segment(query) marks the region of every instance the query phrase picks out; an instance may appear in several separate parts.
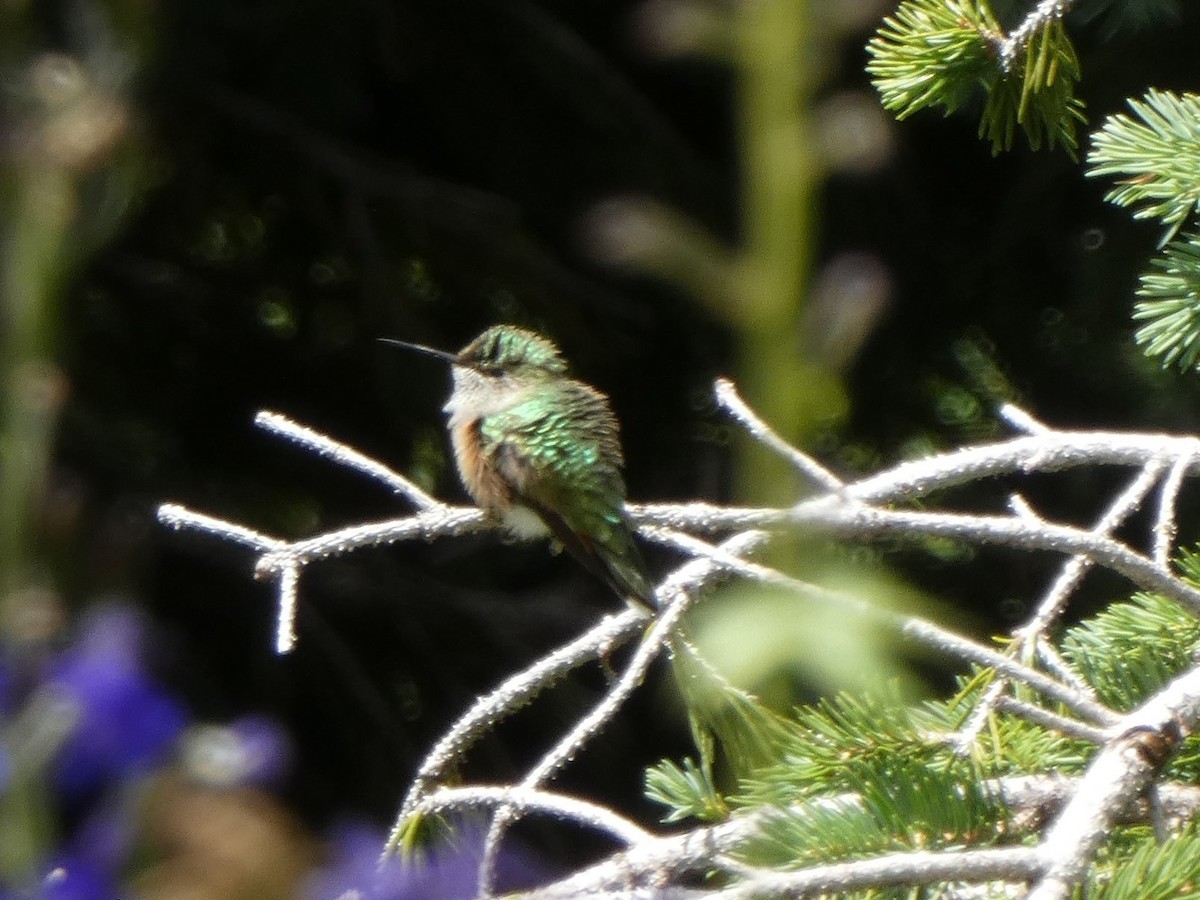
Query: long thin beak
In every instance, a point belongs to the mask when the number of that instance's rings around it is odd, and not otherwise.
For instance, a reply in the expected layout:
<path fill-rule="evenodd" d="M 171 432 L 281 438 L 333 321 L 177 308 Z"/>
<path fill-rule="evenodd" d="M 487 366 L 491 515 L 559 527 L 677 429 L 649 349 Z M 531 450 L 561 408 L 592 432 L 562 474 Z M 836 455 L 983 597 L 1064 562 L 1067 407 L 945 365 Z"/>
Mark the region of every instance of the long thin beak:
<path fill-rule="evenodd" d="M 376 338 L 381 343 L 414 351 L 440 359 L 453 365 L 458 364 L 458 357 L 454 354 L 422 345 L 389 338 Z"/>

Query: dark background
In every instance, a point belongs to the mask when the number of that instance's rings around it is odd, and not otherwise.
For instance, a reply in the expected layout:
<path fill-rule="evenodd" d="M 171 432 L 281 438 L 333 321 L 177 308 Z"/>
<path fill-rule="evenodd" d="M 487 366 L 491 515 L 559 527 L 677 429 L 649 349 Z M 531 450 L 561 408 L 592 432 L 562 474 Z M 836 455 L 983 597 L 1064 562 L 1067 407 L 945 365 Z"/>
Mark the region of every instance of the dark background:
<path fill-rule="evenodd" d="M 128 32 L 141 64 L 131 91 L 140 180 L 122 224 L 70 279 L 56 346 L 70 383 L 44 503 L 40 547 L 73 609 L 119 594 L 151 610 L 160 632 L 160 673 L 201 718 L 220 720 L 258 709 L 278 716 L 294 732 L 298 757 L 287 799 L 314 826 L 349 808 L 389 821 L 420 757 L 475 696 L 588 625 L 616 602 L 568 559 L 487 536 L 365 551 L 307 568 L 302 582 L 298 648 L 285 659 L 272 654 L 273 590 L 252 580 L 250 555 L 203 537 L 166 532 L 153 521 L 157 504 L 173 500 L 283 537 L 402 514 L 386 490 L 253 429 L 257 409 L 276 409 L 405 471 L 442 498 L 462 500 L 441 427 L 448 375 L 437 363 L 377 346 L 383 334 L 454 349 L 495 321 L 523 322 L 554 336 L 580 376 L 609 392 L 623 423 L 631 498 L 730 500 L 737 493 L 725 426 L 709 400 L 714 375 L 737 375 L 737 332 L 679 287 L 605 264 L 593 238 L 596 205 L 615 196 L 650 195 L 732 242 L 739 235 L 739 156 L 733 73 L 717 60 L 662 60 L 646 50 L 646 9 L 635 3 L 535 0 L 207 0 L 143 9 Z M 1132 345 L 1132 290 L 1160 234 L 1103 201 L 1105 186 L 1062 152 L 989 154 L 970 115 L 923 114 L 887 128 L 888 150 L 876 166 L 829 173 L 818 194 L 817 267 L 852 252 L 882 273 L 891 300 L 845 373 L 851 414 L 812 439 L 823 459 L 842 472 L 865 471 L 914 449 L 997 437 L 993 408 L 1011 398 L 1053 426 L 1197 431 L 1196 379 L 1158 372 Z M 1090 128 L 1149 86 L 1186 91 L 1197 83 L 1195 6 L 1128 2 L 1069 23 L 1081 55 Z M 647 814 L 638 767 L 691 747 L 667 680 L 659 676 L 561 783 Z M 908 576 L 976 616 L 982 634 L 1016 619 L 1051 569 L 987 556 L 968 568 L 904 555 Z M 510 777 L 604 689 L 599 674 L 564 685 L 474 752 L 471 774 L 489 781 Z M 863 70 L 875 14 L 848 2 L 864 23 L 826 39 L 818 100 L 851 90 L 875 100 Z M 1103 476 L 1082 476 L 1051 502 L 1091 515 Z M 72 5 L 47 5 L 38 41 L 70 46 Z"/>

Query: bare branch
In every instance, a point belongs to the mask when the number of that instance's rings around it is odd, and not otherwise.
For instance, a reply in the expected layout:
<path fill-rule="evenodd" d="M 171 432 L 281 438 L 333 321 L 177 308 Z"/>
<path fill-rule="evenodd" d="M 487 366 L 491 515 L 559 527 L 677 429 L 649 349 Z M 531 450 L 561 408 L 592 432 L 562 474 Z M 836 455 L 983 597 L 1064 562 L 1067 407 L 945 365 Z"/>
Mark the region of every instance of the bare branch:
<path fill-rule="evenodd" d="M 412 811 L 414 815 L 442 814 L 468 810 L 490 810 L 501 806 L 517 810 L 524 814 L 533 813 L 546 814 L 558 819 L 575 823 L 607 834 L 626 845 L 636 845 L 653 840 L 655 836 L 630 820 L 602 806 L 568 795 L 504 785 L 496 786 L 474 785 L 460 788 L 442 788 L 424 797 Z"/>
<path fill-rule="evenodd" d="M 1001 66 L 1006 73 L 1011 71 L 1019 52 L 1023 50 L 1035 32 L 1051 21 L 1063 18 L 1074 4 L 1074 0 L 1041 0 L 1035 9 L 1029 13 L 1019 26 L 1008 34 L 999 44 L 999 55 Z"/>
<path fill-rule="evenodd" d="M 741 559 L 735 555 L 696 538 L 668 530 L 645 527 L 642 533 L 709 559 L 732 572 L 760 581 L 786 588 L 814 600 L 870 617 L 927 646 L 960 659 L 993 668 L 1064 704 L 1087 718 L 1104 723 L 1111 723 L 1120 719 L 1116 713 L 1099 703 L 1090 695 L 1056 681 L 990 648 L 915 616 L 909 616 L 870 604 L 851 594 L 793 578 L 768 567 Z"/>
<path fill-rule="evenodd" d="M 266 535 L 234 523 L 191 510 L 181 505 L 168 503 L 158 506 L 157 517 L 159 522 L 175 530 L 193 530 L 212 535 L 261 552 L 269 552 L 286 546 L 286 542 Z"/>
<path fill-rule="evenodd" d="M 1041 846 L 1050 866 L 1045 876 L 1029 894 L 1029 900 L 1061 900 L 1070 896 L 1092 863 L 1096 852 L 1123 810 L 1143 793 L 1182 734 L 1194 732 L 1200 722 L 1200 669 L 1194 668 L 1175 679 L 1140 708 L 1127 715 L 1115 729 L 1119 733 L 1091 763 L 1078 788 L 1047 834 Z"/>
<path fill-rule="evenodd" d="M 1169 568 L 1176 531 L 1176 509 L 1184 478 L 1193 461 L 1190 456 L 1180 455 L 1174 461 L 1160 488 L 1154 530 L 1154 561 L 1165 570 Z"/>
<path fill-rule="evenodd" d="M 1200 590 L 1164 572 L 1149 558 L 1133 551 L 1120 542 L 1076 528 L 1049 523 L 1037 524 L 1014 518 L 950 513 L 932 513 L 888 510 L 864 506 L 850 507 L 834 506 L 824 501 L 808 501 L 793 508 L 788 517 L 796 524 L 819 529 L 845 537 L 864 537 L 884 534 L 898 536 L 925 534 L 1000 545 L 1016 549 L 1037 550 L 1082 554 L 1120 574 L 1142 589 L 1159 593 L 1200 614 Z"/>
<path fill-rule="evenodd" d="M 1015 430 L 1033 435 L 1050 433 L 1051 429 L 1020 407 L 1012 403 L 1005 403 L 998 411 L 999 417 L 1005 421 Z"/>
<path fill-rule="evenodd" d="M 836 492 L 842 489 L 843 483 L 839 478 L 811 457 L 789 444 L 755 414 L 739 395 L 733 383 L 726 379 L 718 379 L 715 383 L 715 392 L 718 403 L 746 428 L 750 435 L 788 460 L 799 470 L 814 482 L 827 490 Z"/>
<path fill-rule="evenodd" d="M 692 872 L 723 871 L 737 883 L 714 896 L 846 891 L 891 884 L 1038 880 L 1034 900 L 1065 898 L 1084 875 L 1113 823 L 1146 811 L 1142 796 L 1180 732 L 1194 732 L 1200 717 L 1200 673 L 1185 672 L 1136 712 L 1122 717 L 1104 705 L 1058 655 L 1046 634 L 1090 568 L 1100 565 L 1200 615 L 1200 589 L 1173 574 L 1169 564 L 1176 531 L 1176 508 L 1184 479 L 1200 470 L 1200 439 L 1183 436 L 1054 431 L 1016 407 L 1005 407 L 1001 415 L 1025 436 L 905 462 L 849 484 L 779 437 L 749 409 L 729 381 L 716 386 L 718 402 L 756 438 L 783 456 L 824 493 L 780 509 L 726 508 L 704 503 L 628 505 L 642 535 L 689 555 L 657 590 L 665 603 L 653 619 L 632 610 L 609 617 L 476 701 L 432 748 L 409 789 L 387 847 L 394 847 L 408 824 L 429 813 L 475 808 L 494 812 L 479 870 L 481 895 L 488 895 L 498 851 L 508 827 L 523 814 L 546 814 L 609 834 L 628 847 L 611 859 L 532 896 L 621 896 L 625 886 L 659 887 Z M 665 647 L 684 645 L 678 623 L 704 587 L 725 574 L 783 587 L 811 600 L 873 617 L 915 641 L 997 673 L 959 740 L 975 734 L 995 708 L 1046 728 L 1104 745 L 1081 780 L 1056 779 L 1025 790 L 1041 805 L 1024 813 L 1030 827 L 1040 827 L 1059 805 L 1062 809 L 1040 846 L 894 854 L 783 873 L 749 868 L 729 854 L 767 819 L 748 813 L 716 826 L 662 839 L 606 809 L 542 789 L 621 709 Z M 1067 555 L 1058 574 L 1007 652 L 1000 652 L 920 618 L 874 607 L 861 599 L 744 558 L 771 539 L 767 529 L 817 532 L 853 539 L 929 536 Z M 258 553 L 256 575 L 276 580 L 279 610 L 275 649 L 283 654 L 293 647 L 300 576 L 306 565 L 371 546 L 470 533 L 498 526 L 477 509 L 444 505 L 380 462 L 276 413 L 262 412 L 256 424 L 336 463 L 370 476 L 421 507 L 413 516 L 343 528 L 291 542 L 169 503 L 159 507 L 159 520 L 171 528 L 200 531 Z M 441 786 L 479 738 L 576 667 L 607 657 L 613 648 L 640 635 L 640 641 L 601 700 L 566 731 L 516 785 Z M 1137 472 L 1090 527 L 1043 517 L 1015 492 L 1007 515 L 944 511 L 928 498 L 916 509 L 912 501 L 987 478 L 1110 465 L 1135 467 Z M 1130 544 L 1113 536 L 1157 486 L 1156 513 L 1149 540 Z M 1024 685 L 1063 705 L 1079 720 L 1008 693 L 1013 685 Z M 1010 39 L 1061 14 L 1068 4 L 1043 2 Z M 1194 812 L 1200 800 L 1161 785 L 1160 796 Z M 699 536 L 730 530 L 736 532 L 717 546 Z M 1007 779 L 1008 801 L 1013 806 L 1016 780 Z"/>
<path fill-rule="evenodd" d="M 279 413 L 263 410 L 256 414 L 254 421 L 255 425 L 337 464 L 362 473 L 390 487 L 395 493 L 403 495 L 419 507 L 426 508 L 436 506 L 438 502 L 408 479 L 386 466 L 366 456 L 348 445 L 298 423 Z"/>

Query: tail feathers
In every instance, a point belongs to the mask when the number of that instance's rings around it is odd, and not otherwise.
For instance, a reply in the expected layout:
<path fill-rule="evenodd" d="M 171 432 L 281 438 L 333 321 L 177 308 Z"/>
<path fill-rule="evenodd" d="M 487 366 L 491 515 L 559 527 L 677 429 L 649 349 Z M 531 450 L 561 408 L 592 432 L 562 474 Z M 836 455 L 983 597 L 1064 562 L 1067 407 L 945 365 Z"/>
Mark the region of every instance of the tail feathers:
<path fill-rule="evenodd" d="M 558 513 L 523 498 L 523 502 L 539 516 L 559 543 L 586 568 L 606 583 L 633 607 L 652 614 L 657 608 L 656 594 L 641 554 L 627 522 L 622 522 L 620 527 L 610 529 L 601 542 L 580 534 Z"/>
<path fill-rule="evenodd" d="M 654 588 L 650 581 L 640 554 L 630 539 L 632 558 L 609 557 L 603 561 L 607 576 L 606 580 L 618 595 L 622 596 L 631 607 L 646 612 L 653 613 L 657 607 L 657 600 Z"/>

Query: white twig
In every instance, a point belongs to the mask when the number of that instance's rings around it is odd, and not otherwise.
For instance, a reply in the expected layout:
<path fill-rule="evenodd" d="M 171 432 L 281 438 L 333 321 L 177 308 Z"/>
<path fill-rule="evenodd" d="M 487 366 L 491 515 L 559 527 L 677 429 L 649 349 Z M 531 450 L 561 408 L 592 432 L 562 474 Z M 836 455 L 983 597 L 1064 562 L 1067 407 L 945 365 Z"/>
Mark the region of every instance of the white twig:
<path fill-rule="evenodd" d="M 732 382 L 722 378 L 715 382 L 715 393 L 718 403 L 746 428 L 749 434 L 788 460 L 811 480 L 828 491 L 839 492 L 844 485 L 841 480 L 811 457 L 789 444 L 755 414 L 740 396 Z"/>
<path fill-rule="evenodd" d="M 1114 729 L 1120 736 L 1111 741 L 1090 765 L 1078 788 L 1045 837 L 1041 849 L 1050 866 L 1045 876 L 1029 894 L 1029 900 L 1062 900 L 1070 896 L 1092 863 L 1095 854 L 1121 812 L 1143 792 L 1157 773 L 1162 756 L 1170 752 L 1180 733 L 1193 733 L 1200 722 L 1200 668 L 1194 668 L 1175 679 L 1140 708 L 1129 714 Z"/>
<path fill-rule="evenodd" d="M 1022 494 L 1018 493 L 1012 493 L 1008 499 L 1008 506 L 1013 515 L 1019 518 L 1030 522 L 1037 523 L 1044 521 Z"/>
<path fill-rule="evenodd" d="M 1033 648 L 1036 657 L 1048 671 L 1066 684 L 1071 686 L 1086 696 L 1095 697 L 1094 691 L 1050 643 L 1044 640 L 1038 640 Z"/>
<path fill-rule="evenodd" d="M 1014 430 L 1033 435 L 1047 434 L 1051 432 L 1050 428 L 1038 420 L 1025 410 L 1013 403 L 1005 403 L 999 410 L 999 416 L 1011 426 Z"/>
<path fill-rule="evenodd" d="M 626 700 L 641 683 L 650 665 L 666 645 L 683 615 L 692 604 L 696 593 L 678 586 L 686 577 L 660 585 L 657 594 L 663 606 L 620 676 L 603 698 L 589 713 L 582 717 L 554 747 L 540 759 L 519 784 L 520 788 L 535 789 L 550 778 L 588 743 L 619 710 Z M 485 841 L 483 858 L 480 867 L 479 896 L 490 897 L 499 845 L 508 826 L 518 812 L 510 807 L 501 807 L 490 827 Z M 709 561 L 703 560 L 707 566 L 713 566 Z"/>
<path fill-rule="evenodd" d="M 157 516 L 159 522 L 176 530 L 193 530 L 212 535 L 250 548 L 260 552 L 269 552 L 286 546 L 286 542 L 266 535 L 234 523 L 191 510 L 178 504 L 165 503 L 158 507 Z"/>
<path fill-rule="evenodd" d="M 1189 436 L 1108 432 L 1081 432 L 1061 431 L 1011 439 L 1003 442 L 968 447 L 899 464 L 883 472 L 848 485 L 844 492 L 849 498 L 866 503 L 918 498 L 933 492 L 1003 474 L 1062 471 L 1082 465 L 1113 465 L 1142 467 L 1151 458 L 1175 459 L 1185 455 L 1189 457 L 1188 473 L 1200 468 L 1200 439 Z"/>
<path fill-rule="evenodd" d="M 282 655 L 289 653 L 293 649 L 296 639 L 295 621 L 298 601 L 300 565 L 289 565 L 280 572 L 278 580 L 278 591 L 276 641 L 276 653 Z"/>
<path fill-rule="evenodd" d="M 1169 570 L 1177 528 L 1176 521 L 1176 509 L 1184 478 L 1193 461 L 1190 455 L 1180 455 L 1175 460 L 1161 485 L 1158 498 L 1155 523 L 1153 531 L 1154 537 L 1153 555 L 1156 563 L 1165 570 Z"/>
<path fill-rule="evenodd" d="M 1038 657 L 1048 662 L 1048 667 L 1085 696 L 1094 698 L 1094 694 L 1046 644 L 1042 637 L 1051 624 L 1059 617 L 1068 600 L 1092 565 L 1092 560 L 1085 555 L 1075 554 L 1062 565 L 1058 575 L 1032 617 L 1014 632 L 1017 639 L 1008 652 L 1014 656 L 1033 646 Z M 1154 459 L 1144 465 L 1138 474 L 1101 516 L 1090 533 L 1105 537 L 1122 524 L 1129 515 L 1136 510 L 1161 474 L 1164 465 L 1161 459 Z M 987 722 L 990 709 L 1004 698 L 1004 677 L 991 686 L 958 738 L 960 752 L 966 752 Z"/>
<path fill-rule="evenodd" d="M 1032 640 L 1043 634 L 1058 618 L 1069 598 L 1093 564 L 1092 559 L 1083 554 L 1076 554 L 1066 561 L 1061 567 L 1058 575 L 1030 620 L 1017 631 L 1018 637 L 1026 641 Z M 1117 528 L 1138 508 L 1161 474 L 1164 467 L 1163 460 L 1155 459 L 1148 462 L 1126 488 L 1100 517 L 1090 532 L 1099 537 L 1107 537 Z"/>
<path fill-rule="evenodd" d="M 1149 558 L 1133 551 L 1120 542 L 1079 529 L 1047 522 L 1039 524 L 1013 518 L 951 513 L 931 513 L 881 509 L 863 506 L 838 507 L 812 501 L 795 506 L 789 516 L 793 523 L 847 537 L 863 537 L 879 535 L 909 536 L 925 534 L 1022 549 L 1082 554 L 1120 574 L 1142 589 L 1157 592 L 1200 614 L 1200 590 L 1164 572 Z"/>
<path fill-rule="evenodd" d="M 421 508 L 429 508 L 438 505 L 438 501 L 405 477 L 379 462 L 364 455 L 352 447 L 298 423 L 280 413 L 264 410 L 256 414 L 254 422 L 258 427 L 347 468 L 358 471 L 389 486 L 394 492 L 404 496 Z"/>
<path fill-rule="evenodd" d="M 1073 0 L 1041 0 L 1035 9 L 1029 13 L 1019 26 L 1007 35 L 999 44 L 999 55 L 1002 68 L 1007 73 L 1011 71 L 1015 62 L 1018 52 L 1022 50 L 1036 31 L 1051 21 L 1063 18 L 1073 4 Z"/>
<path fill-rule="evenodd" d="M 418 769 L 395 823 L 385 853 L 393 849 L 408 819 L 423 801 L 431 787 L 444 778 L 452 766 L 462 761 L 475 742 L 498 723 L 530 702 L 542 691 L 573 669 L 596 659 L 601 649 L 615 646 L 637 633 L 642 626 L 643 618 L 630 608 L 618 615 L 606 617 L 589 631 L 540 660 L 524 671 L 508 679 L 496 689 L 476 700 L 467 712 L 456 721 L 425 758 Z"/>
<path fill-rule="evenodd" d="M 258 577 L 268 577 L 280 570 L 293 565 L 302 565 L 325 558 L 344 555 L 356 549 L 380 546 L 407 540 L 422 540 L 473 533 L 494 525 L 479 509 L 468 507 L 453 507 L 440 505 L 405 518 L 348 527 L 290 543 L 264 554 L 256 564 L 255 570 Z"/>
<path fill-rule="evenodd" d="M 465 787 L 440 789 L 424 797 L 413 810 L 414 815 L 444 814 L 466 810 L 490 810 L 502 806 L 528 813 L 546 814 L 561 820 L 572 822 L 609 835 L 625 845 L 636 845 L 653 840 L 655 836 L 630 820 L 604 807 L 569 795 L 502 785 L 498 786 L 473 785 Z"/>
<path fill-rule="evenodd" d="M 1089 695 L 1057 682 L 1004 654 L 922 619 L 870 604 L 855 596 L 820 585 L 795 579 L 769 567 L 748 561 L 696 538 L 666 529 L 643 527 L 642 533 L 711 560 L 725 569 L 756 580 L 786 588 L 817 601 L 870 617 L 927 646 L 969 662 L 993 668 L 1066 705 L 1080 714 L 1097 721 L 1106 723 L 1118 721 L 1117 714 L 1097 702 Z"/>
<path fill-rule="evenodd" d="M 1052 731 L 1101 745 L 1111 737 L 1107 731 L 1093 727 L 1077 720 L 1065 717 L 1044 708 L 1011 696 L 999 696 L 995 704 L 999 710 L 1015 715 L 1040 725 Z"/>
<path fill-rule="evenodd" d="M 945 881 L 985 882 L 990 881 L 1021 882 L 1033 879 L 1046 869 L 1046 863 L 1035 847 L 999 847 L 973 850 L 945 851 L 907 851 L 879 857 L 808 868 L 793 872 L 764 870 L 744 883 L 709 895 L 715 900 L 748 900 L 767 897 L 795 897 L 847 892 L 882 886 L 934 884 Z"/>

